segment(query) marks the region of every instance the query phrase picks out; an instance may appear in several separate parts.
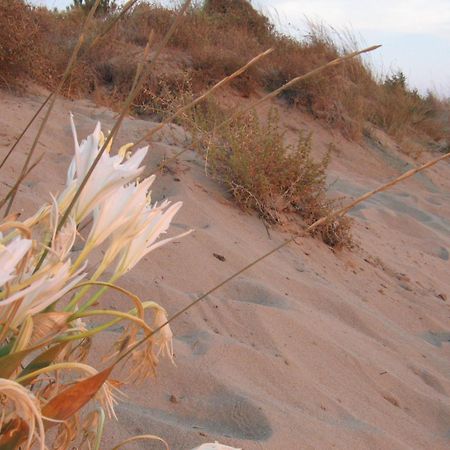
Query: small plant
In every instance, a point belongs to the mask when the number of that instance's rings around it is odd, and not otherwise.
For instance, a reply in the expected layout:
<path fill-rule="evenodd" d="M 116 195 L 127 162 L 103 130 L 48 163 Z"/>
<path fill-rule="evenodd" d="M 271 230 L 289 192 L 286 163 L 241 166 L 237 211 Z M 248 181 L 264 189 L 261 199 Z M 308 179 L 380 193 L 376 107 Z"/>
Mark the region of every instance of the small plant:
<path fill-rule="evenodd" d="M 336 202 L 327 198 L 326 191 L 326 170 L 329 163 L 329 153 L 320 161 L 315 161 L 312 157 L 312 136 L 303 131 L 299 133 L 297 145 L 293 146 L 284 144 L 284 136 L 280 130 L 277 109 L 271 109 L 265 125 L 261 124 L 255 112 L 221 127 L 217 127 L 220 108 L 216 106 L 194 110 L 190 127 L 194 134 L 194 141 L 202 146 L 208 170 L 227 187 L 240 207 L 246 210 L 256 210 L 265 221 L 274 224 L 286 224 L 293 215 L 300 216 L 307 226 L 329 214 Z M 326 223 L 316 229 L 313 234 L 320 235 L 323 241 L 333 247 L 350 246 L 351 241 L 349 220 L 345 218 Z"/>
<path fill-rule="evenodd" d="M 172 219 L 180 208 L 181 201 L 172 205 L 167 201 L 152 204 L 149 191 L 155 176 L 138 180 L 144 169 L 141 165 L 148 148 L 142 148 L 131 153 L 127 144 L 112 156 L 111 146 L 103 155 L 77 200 L 65 224 L 58 231 L 58 225 L 104 142 L 99 123 L 89 137 L 79 145 L 73 122 L 75 155 L 68 170 L 66 188 L 33 216 L 21 222 L 12 214 L 0 225 L 0 398 L 2 405 L 0 428 L 0 448 L 28 448 L 37 443 L 41 449 L 46 448 L 45 431 L 57 426 L 55 445 L 66 449 L 75 442 L 89 441 L 89 448 L 99 449 L 105 414 L 115 418 L 114 406 L 120 397 L 117 382 L 106 380 L 118 361 L 127 359 L 127 374 L 124 383 L 146 378 L 154 373 L 159 357 L 163 355 L 173 360 L 172 335 L 164 308 L 153 301 L 144 301 L 114 283 L 135 266 L 145 255 L 173 239 L 157 239 L 167 231 Z M 85 363 L 92 341 L 96 335 L 121 322 L 128 324 L 112 345 L 106 368 L 102 370 Z M 131 303 L 125 311 L 102 308 L 96 305 L 111 289 L 120 293 Z M 105 250 L 103 258 L 92 275 L 86 272 L 88 256 L 100 246 Z M 140 335 L 148 337 L 142 346 L 136 347 Z M 102 324 L 97 322 L 98 318 L 106 319 Z M 96 322 L 86 323 L 91 318 L 95 318 Z M 147 316 L 146 311 L 151 312 L 151 321 Z M 88 402 L 92 408 L 83 408 Z"/>

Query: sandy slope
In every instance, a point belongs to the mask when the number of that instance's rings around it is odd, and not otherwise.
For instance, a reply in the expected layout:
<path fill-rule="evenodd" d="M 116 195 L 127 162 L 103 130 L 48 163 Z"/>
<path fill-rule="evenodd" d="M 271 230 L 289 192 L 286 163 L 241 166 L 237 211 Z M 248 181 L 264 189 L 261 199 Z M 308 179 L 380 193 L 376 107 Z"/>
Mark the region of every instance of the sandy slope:
<path fill-rule="evenodd" d="M 137 433 L 156 433 L 168 440 L 174 450 L 183 450 L 214 439 L 245 449 L 444 449 L 450 447 L 450 286 L 448 252 L 450 245 L 450 169 L 445 162 L 435 169 L 367 202 L 353 213 L 358 249 L 336 254 L 315 239 L 305 239 L 279 252 L 235 280 L 174 323 L 176 368 L 165 362 L 159 368 L 158 379 L 126 389 L 128 397 L 117 409 L 121 422 L 109 424 L 103 448 L 110 448 L 114 442 Z M 272 230 L 270 239 L 262 222 L 237 210 L 218 186 L 205 176 L 202 163 L 189 150 L 173 172 L 157 178 L 154 198 L 183 199 L 184 206 L 173 226 L 174 233 L 193 227 L 195 233 L 150 255 L 122 283 L 144 298 L 159 301 L 172 313 L 216 283 L 281 242 L 287 236 Z M 407 168 L 411 161 L 373 140 L 359 146 L 332 135 L 306 116 L 283 113 L 284 122 L 293 129 L 306 125 L 314 130 L 318 154 L 323 153 L 326 144 L 335 138 L 340 152 L 335 157 L 329 176 L 335 191 L 353 197 Z M 91 131 L 97 119 L 110 128 L 114 115 L 108 110 L 94 108 L 88 101 L 60 101 L 38 151 L 47 151 L 43 162 L 23 186 L 16 206 L 30 213 L 53 192 L 61 190 L 72 151 L 67 111 L 73 110 L 81 136 Z M 39 97 L 19 98 L 2 93 L 0 97 L 0 150 L 4 153 L 39 103 Z M 183 140 L 183 131 L 177 130 L 152 147 L 147 163 L 149 174 L 161 158 L 178 151 L 174 139 Z M 32 139 L 28 136 L 1 175 L 1 193 L 11 185 Z M 149 124 L 143 121 L 127 120 L 121 134 L 121 141 L 134 141 Z M 162 448 L 145 442 L 133 448 Z M 121 301 L 114 295 L 105 302 L 111 306 Z M 213 252 L 225 256 L 225 262 L 215 258 Z M 105 349 L 108 335 L 98 346 Z"/>

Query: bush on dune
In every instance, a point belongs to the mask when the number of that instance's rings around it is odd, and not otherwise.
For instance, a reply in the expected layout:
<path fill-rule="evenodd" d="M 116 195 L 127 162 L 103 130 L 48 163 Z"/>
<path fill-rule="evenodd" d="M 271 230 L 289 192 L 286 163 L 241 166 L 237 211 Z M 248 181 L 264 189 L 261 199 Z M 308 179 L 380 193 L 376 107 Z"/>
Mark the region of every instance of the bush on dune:
<path fill-rule="evenodd" d="M 328 215 L 340 203 L 327 197 L 326 171 L 330 160 L 329 153 L 321 161 L 315 161 L 312 156 L 312 136 L 304 131 L 300 131 L 296 145 L 287 145 L 280 127 L 277 109 L 270 110 L 266 123 L 262 123 L 255 113 L 244 116 L 222 126 L 223 120 L 227 115 L 213 100 L 205 105 L 194 110 L 182 123 L 190 129 L 194 137 L 194 146 L 202 151 L 207 164 L 206 168 L 217 179 L 226 186 L 239 206 L 246 211 L 255 210 L 269 224 L 286 225 L 296 217 L 300 217 L 305 225 L 310 225 L 319 219 Z M 344 217 L 327 222 L 315 229 L 313 234 L 318 236 L 330 247 L 339 248 L 352 246 L 350 219 Z"/>
<path fill-rule="evenodd" d="M 310 24 L 304 39 L 300 40 L 280 34 L 267 17 L 256 11 L 247 0 L 207 0 L 191 7 L 170 41 L 170 47 L 182 50 L 190 59 L 179 62 L 191 78 L 194 91 L 199 93 L 213 83 L 229 75 L 258 53 L 270 47 L 276 49 L 270 58 L 233 81 L 232 86 L 247 97 L 256 89 L 275 89 L 294 77 L 302 74 L 354 48 L 352 37 L 341 36 L 338 43 L 326 28 Z M 399 139 L 408 132 L 419 133 L 430 139 L 436 139 L 442 130 L 443 104 L 437 99 L 433 102 L 406 87 L 394 90 L 388 81 L 379 81 L 361 60 L 354 60 L 283 92 L 281 97 L 291 104 L 302 108 L 333 127 L 340 129 L 348 139 L 361 139 L 367 123 L 374 123 Z M 86 0 L 66 12 L 53 12 L 27 5 L 21 0 L 4 0 L 0 5 L 0 83 L 14 87 L 25 75 L 50 88 L 54 87 L 73 46 L 85 13 Z M 161 38 L 174 16 L 174 11 L 154 3 L 138 2 L 113 29 L 109 39 L 101 41 L 90 53 L 82 58 L 64 90 L 65 95 L 79 95 L 94 94 L 98 101 L 111 104 L 124 98 L 132 81 L 132 69 L 135 65 L 151 30 L 155 32 L 157 39 Z M 103 2 L 105 6 L 97 16 L 88 40 L 113 19 L 118 12 L 113 2 Z M 172 67 L 165 73 L 153 74 L 147 85 L 150 108 L 157 94 L 159 77 L 170 77 Z"/>

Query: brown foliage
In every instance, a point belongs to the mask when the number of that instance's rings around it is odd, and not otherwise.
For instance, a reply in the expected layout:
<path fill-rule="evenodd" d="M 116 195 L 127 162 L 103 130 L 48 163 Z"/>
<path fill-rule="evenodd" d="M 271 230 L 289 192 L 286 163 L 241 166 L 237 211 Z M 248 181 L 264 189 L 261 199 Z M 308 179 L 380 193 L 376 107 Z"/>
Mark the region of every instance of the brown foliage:
<path fill-rule="evenodd" d="M 245 210 L 256 210 L 265 221 L 274 224 L 287 224 L 293 216 L 300 216 L 305 225 L 310 225 L 319 219 L 326 216 L 337 206 L 337 202 L 327 197 L 326 171 L 329 161 L 328 153 L 321 161 L 315 161 L 312 157 L 312 136 L 304 132 L 299 133 L 297 144 L 293 146 L 284 144 L 284 134 L 280 131 L 278 113 L 274 108 L 270 112 L 266 124 L 262 124 L 254 113 L 221 127 L 216 127 L 225 113 L 210 100 L 209 107 L 196 108 L 190 128 L 194 133 L 194 140 L 197 148 L 202 148 L 207 162 L 207 169 L 226 186 L 240 207 Z M 340 218 L 323 224 L 314 230 L 314 235 L 318 235 L 330 247 L 351 247 L 350 219 Z M 188 118 L 184 124 L 189 126 Z"/>
<path fill-rule="evenodd" d="M 42 412 L 43 416 L 50 419 L 56 420 L 49 423 L 48 427 L 55 425 L 59 421 L 63 421 L 68 419 L 76 413 L 94 397 L 100 389 L 112 371 L 112 366 L 100 372 L 95 375 L 78 382 L 68 387 L 60 392 L 54 397 L 43 407 Z"/>
<path fill-rule="evenodd" d="M 258 87 L 276 89 L 289 80 L 327 62 L 355 46 L 351 37 L 341 36 L 338 44 L 323 27 L 310 25 L 306 37 L 300 41 L 277 32 L 268 18 L 255 10 L 247 0 L 206 0 L 203 4 L 191 7 L 170 42 L 170 52 L 176 49 L 185 55 L 168 64 L 165 70 L 160 70 L 150 76 L 135 106 L 135 112 L 160 116 L 164 95 L 174 87 L 176 93 L 183 88 L 183 78 L 189 78 L 194 92 L 202 91 L 215 82 L 230 74 L 258 53 L 272 46 L 276 49 L 268 60 L 250 70 L 232 82 L 233 87 L 247 97 Z M 431 140 L 448 139 L 449 131 L 443 132 L 443 117 L 448 117 L 439 100 L 421 96 L 404 85 L 399 89 L 386 82 L 377 80 L 361 60 L 353 60 L 283 92 L 280 97 L 290 105 L 302 108 L 332 127 L 339 128 L 348 139 L 360 139 L 368 123 L 373 123 L 400 139 L 413 129 Z M 4 0 L 0 5 L 0 85 L 17 86 L 26 76 L 52 89 L 64 68 L 84 18 L 82 9 L 58 13 L 27 5 L 21 0 Z M 88 52 L 84 52 L 64 91 L 67 96 L 93 94 L 97 100 L 112 106 L 124 99 L 132 83 L 137 63 L 147 40 L 149 31 L 153 30 L 158 38 L 162 37 L 173 19 L 174 11 L 155 4 L 138 2 L 113 29 L 106 39 Z M 87 43 L 118 14 L 114 12 L 97 17 Z"/>

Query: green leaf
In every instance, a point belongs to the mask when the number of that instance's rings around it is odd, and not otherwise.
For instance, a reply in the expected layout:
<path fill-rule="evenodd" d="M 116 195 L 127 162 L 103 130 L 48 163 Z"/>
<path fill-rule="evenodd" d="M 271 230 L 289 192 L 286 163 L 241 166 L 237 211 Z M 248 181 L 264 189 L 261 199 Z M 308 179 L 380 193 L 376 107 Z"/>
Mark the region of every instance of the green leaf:
<path fill-rule="evenodd" d="M 28 364 L 20 374 L 19 377 L 20 378 L 28 374 L 40 369 L 47 367 L 54 362 L 56 358 L 60 353 L 67 345 L 67 341 L 53 346 L 49 348 L 45 351 L 39 355 Z M 32 382 L 34 378 L 29 378 L 23 382 L 24 385 L 28 384 Z"/>
<path fill-rule="evenodd" d="M 0 358 L 0 377 L 5 378 L 9 378 L 20 365 L 21 361 L 29 354 L 37 348 L 26 349 L 18 352 L 11 353 L 7 355 Z"/>
<path fill-rule="evenodd" d="M 1 347 L 0 348 L 0 357 L 2 357 L 9 354 L 14 345 L 15 341 L 15 339 L 12 339 L 11 341 Z"/>

